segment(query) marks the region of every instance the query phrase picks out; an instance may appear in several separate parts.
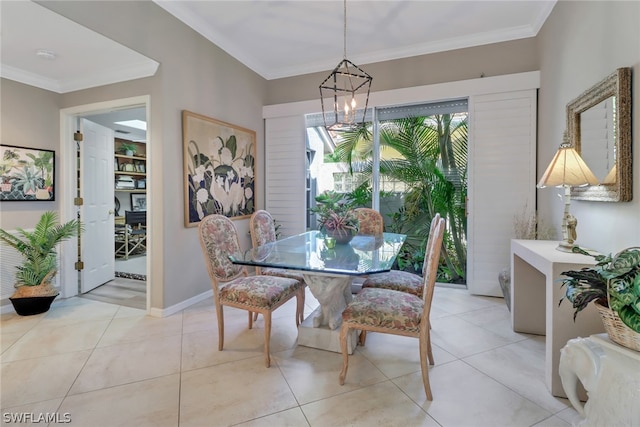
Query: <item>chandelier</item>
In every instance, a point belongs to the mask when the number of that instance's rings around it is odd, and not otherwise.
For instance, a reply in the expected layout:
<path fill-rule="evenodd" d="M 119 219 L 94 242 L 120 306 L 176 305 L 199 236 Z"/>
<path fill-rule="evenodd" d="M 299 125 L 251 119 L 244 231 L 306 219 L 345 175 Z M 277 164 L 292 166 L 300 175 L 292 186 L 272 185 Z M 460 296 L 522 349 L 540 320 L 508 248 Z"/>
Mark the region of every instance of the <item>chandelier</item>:
<path fill-rule="evenodd" d="M 330 131 L 347 131 L 364 124 L 369 98 L 372 77 L 348 59 L 346 52 L 347 23 L 346 12 L 346 0 L 344 0 L 344 32 L 343 39 L 344 47 L 342 60 L 325 80 L 319 85 L 322 110 L 325 128 Z M 332 100 L 332 108 L 325 108 L 325 98 Z"/>

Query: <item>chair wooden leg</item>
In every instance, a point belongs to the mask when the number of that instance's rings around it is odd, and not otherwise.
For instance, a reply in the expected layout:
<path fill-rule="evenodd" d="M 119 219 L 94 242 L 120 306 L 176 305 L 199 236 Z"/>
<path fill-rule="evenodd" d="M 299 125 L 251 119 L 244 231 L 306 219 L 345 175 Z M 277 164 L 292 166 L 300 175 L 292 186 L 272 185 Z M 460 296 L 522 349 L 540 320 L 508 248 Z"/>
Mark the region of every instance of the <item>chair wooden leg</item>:
<path fill-rule="evenodd" d="M 125 255 L 124 259 L 127 260 L 128 260 L 129 254 L 130 253 L 129 246 L 129 234 L 128 230 L 125 230 Z M 127 227 L 129 226 L 124 226 Z"/>
<path fill-rule="evenodd" d="M 265 350 L 264 348 L 265 354 L 265 363 L 267 368 L 271 367 L 270 366 L 270 344 L 271 322 L 272 313 L 268 312 L 263 314 L 265 322 Z"/>
<path fill-rule="evenodd" d="M 257 321 L 259 313 L 255 312 L 253 315 L 253 320 L 256 321 Z"/>
<path fill-rule="evenodd" d="M 427 348 L 428 360 L 430 365 L 434 365 L 434 359 L 433 355 L 431 342 L 430 337 L 430 332 L 429 332 L 425 335 L 427 335 Z"/>
<path fill-rule="evenodd" d="M 217 350 L 222 351 L 224 343 L 224 322 L 223 307 L 224 306 L 220 305 L 216 307 L 216 311 L 218 323 L 219 345 Z"/>
<path fill-rule="evenodd" d="M 420 335 L 419 351 L 420 349 L 420 360 L 422 375 L 423 382 L 427 400 L 432 401 L 433 398 L 430 386 L 428 370 L 427 358 L 428 344 L 428 335 L 425 334 L 424 337 Z"/>
<path fill-rule="evenodd" d="M 349 325 L 345 322 L 343 322 L 341 327 L 340 336 L 340 340 L 343 362 L 343 366 L 339 376 L 339 384 L 344 386 L 345 379 L 347 374 L 348 366 L 348 353 L 347 340 L 350 330 Z"/>
<path fill-rule="evenodd" d="M 248 329 L 252 329 L 253 325 L 254 315 L 254 313 L 250 311 L 248 313 Z M 258 313 L 256 311 L 255 316 L 257 318 Z"/>
<path fill-rule="evenodd" d="M 359 337 L 359 345 L 364 346 L 365 346 L 366 337 L 367 331 L 362 330 Z"/>

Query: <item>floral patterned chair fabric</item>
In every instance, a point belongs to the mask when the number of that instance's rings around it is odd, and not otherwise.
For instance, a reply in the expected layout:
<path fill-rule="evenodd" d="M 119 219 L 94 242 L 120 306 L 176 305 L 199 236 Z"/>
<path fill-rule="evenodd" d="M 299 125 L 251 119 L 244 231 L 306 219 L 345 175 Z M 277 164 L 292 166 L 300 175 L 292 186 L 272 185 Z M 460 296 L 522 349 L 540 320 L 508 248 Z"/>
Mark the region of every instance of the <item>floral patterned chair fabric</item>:
<path fill-rule="evenodd" d="M 251 216 L 250 223 L 250 231 L 253 247 L 264 245 L 264 244 L 274 242 L 276 239 L 276 232 L 273 218 L 270 213 L 264 210 L 258 210 Z"/>
<path fill-rule="evenodd" d="M 363 235 L 375 235 L 382 234 L 384 230 L 384 221 L 382 215 L 376 210 L 368 208 L 356 208 L 354 211 L 359 222 L 358 234 Z"/>
<path fill-rule="evenodd" d="M 422 298 L 424 286 L 424 280 L 422 276 L 404 271 L 393 270 L 388 272 L 368 276 L 366 280 L 362 283 L 362 288 L 379 288 L 390 289 L 413 294 Z M 432 220 L 429 234 L 428 241 L 432 239 L 433 232 L 439 221 L 440 215 L 436 214 Z M 426 266 L 427 259 L 426 256 L 423 265 L 423 271 L 427 271 Z"/>
<path fill-rule="evenodd" d="M 348 350 L 347 341 L 351 329 L 362 330 L 360 344 L 364 346 L 364 339 L 367 331 L 414 337 L 419 339 L 419 346 L 422 376 L 425 393 L 428 400 L 433 400 L 428 375 L 428 364 L 434 365 L 430 339 L 430 325 L 429 316 L 434 290 L 445 224 L 445 219 L 437 218 L 431 235 L 428 241 L 425 258 L 424 279 L 424 287 L 425 291 L 421 297 L 409 293 L 380 288 L 366 288 L 354 296 L 343 312 L 340 338 L 343 360 L 343 366 L 339 376 L 339 384 L 344 384 L 348 368 Z"/>
<path fill-rule="evenodd" d="M 362 288 L 384 288 L 409 293 L 421 297 L 423 292 L 423 278 L 416 274 L 398 270 L 393 270 L 388 272 L 370 275 L 363 283 Z"/>
<path fill-rule="evenodd" d="M 276 233 L 273 219 L 269 212 L 265 210 L 258 210 L 251 216 L 249 228 L 253 247 L 261 246 L 268 243 L 276 241 Z M 261 275 L 283 277 L 297 280 L 301 286 L 305 287 L 305 282 L 302 274 L 291 270 L 265 267 L 256 267 L 256 274 Z M 302 312 L 299 321 L 302 322 L 303 313 Z"/>
<path fill-rule="evenodd" d="M 343 313 L 343 321 L 376 326 L 401 331 L 419 332 L 421 316 L 424 304 L 422 299 L 412 294 L 384 289 L 369 288 L 361 290 L 361 295 L 353 300 L 349 306 L 349 310 Z"/>
<path fill-rule="evenodd" d="M 219 340 L 218 347 L 219 351 L 223 350 L 224 338 L 224 326 L 223 307 L 228 306 L 243 309 L 249 311 L 249 330 L 253 325 L 253 318 L 252 313 L 262 313 L 265 321 L 265 366 L 270 367 L 270 357 L 269 350 L 272 312 L 293 297 L 297 298 L 296 323 L 298 327 L 304 307 L 304 288 L 297 280 L 273 276 L 248 276 L 245 268 L 230 261 L 228 255 L 240 251 L 240 247 L 236 228 L 230 219 L 222 215 L 209 215 L 202 219 L 199 225 L 199 237 L 212 285 L 218 323 Z"/>

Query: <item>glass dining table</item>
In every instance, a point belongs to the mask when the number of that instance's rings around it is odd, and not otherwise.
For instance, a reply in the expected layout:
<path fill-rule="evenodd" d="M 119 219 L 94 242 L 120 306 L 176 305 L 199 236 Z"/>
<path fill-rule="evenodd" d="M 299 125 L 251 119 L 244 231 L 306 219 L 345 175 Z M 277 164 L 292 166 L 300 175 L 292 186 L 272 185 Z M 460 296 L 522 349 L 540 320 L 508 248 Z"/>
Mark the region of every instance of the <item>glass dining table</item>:
<path fill-rule="evenodd" d="M 404 234 L 386 233 L 379 235 L 357 235 L 347 244 L 336 244 L 316 230 L 289 237 L 239 253 L 230 255 L 231 261 L 236 264 L 294 270 L 302 274 L 312 294 L 319 302 L 319 307 L 304 320 L 298 331 L 298 344 L 326 350 L 340 352 L 339 333 L 342 312 L 352 298 L 351 287 L 354 278 L 390 271 L 406 238 Z M 352 353 L 357 341 L 356 336 L 349 339 L 349 352 Z"/>

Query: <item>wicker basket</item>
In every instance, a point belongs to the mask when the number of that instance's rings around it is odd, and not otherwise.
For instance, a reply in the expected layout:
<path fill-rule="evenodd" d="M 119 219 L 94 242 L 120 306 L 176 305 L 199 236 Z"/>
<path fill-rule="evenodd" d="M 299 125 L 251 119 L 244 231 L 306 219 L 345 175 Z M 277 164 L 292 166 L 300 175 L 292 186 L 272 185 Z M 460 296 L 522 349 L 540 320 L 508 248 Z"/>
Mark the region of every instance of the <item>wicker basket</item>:
<path fill-rule="evenodd" d="M 605 328 L 611 340 L 620 345 L 636 351 L 640 351 L 640 334 L 631 329 L 622 322 L 616 312 L 607 307 L 605 307 L 594 301 L 595 306 L 601 315 Z"/>

